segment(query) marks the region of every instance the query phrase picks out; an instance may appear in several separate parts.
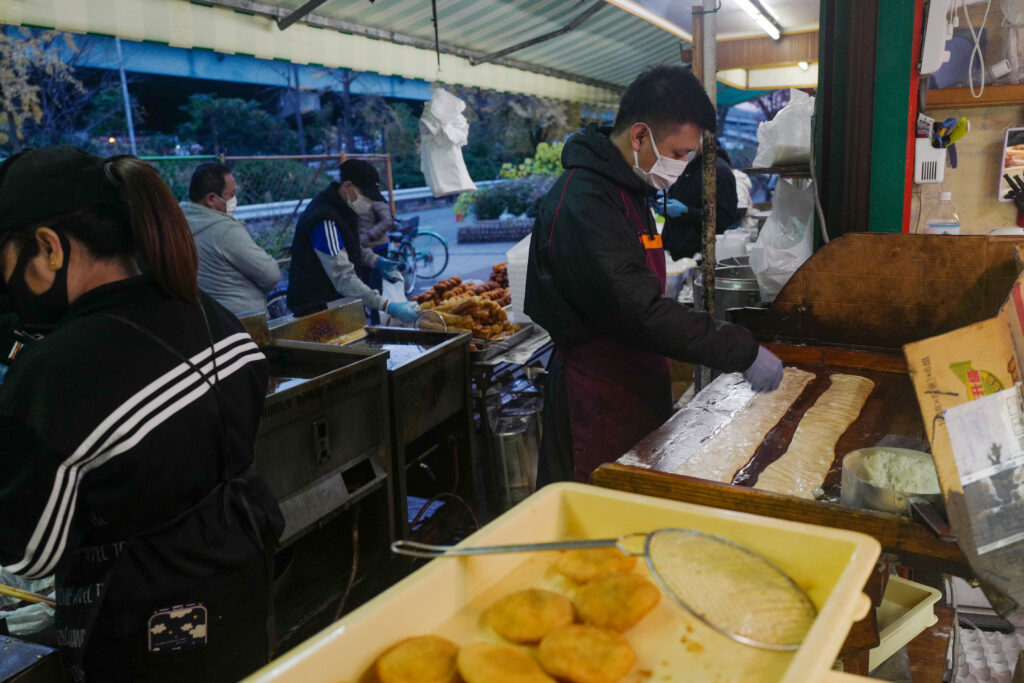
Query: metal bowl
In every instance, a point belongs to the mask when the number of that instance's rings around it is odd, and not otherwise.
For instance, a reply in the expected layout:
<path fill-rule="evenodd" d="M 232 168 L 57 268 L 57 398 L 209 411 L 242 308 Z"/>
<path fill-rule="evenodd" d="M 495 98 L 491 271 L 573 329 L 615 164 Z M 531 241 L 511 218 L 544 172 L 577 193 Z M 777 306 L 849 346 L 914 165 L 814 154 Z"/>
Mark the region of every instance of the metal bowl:
<path fill-rule="evenodd" d="M 910 516 L 910 498 L 924 498 L 941 512 L 944 508 L 941 492 L 936 494 L 883 488 L 871 482 L 865 464 L 866 458 L 880 452 L 892 453 L 895 457 L 911 459 L 934 467 L 934 462 L 930 454 L 921 451 L 899 448 L 878 447 L 861 449 L 848 453 L 843 460 L 841 483 L 841 502 L 849 507 L 874 510 Z"/>

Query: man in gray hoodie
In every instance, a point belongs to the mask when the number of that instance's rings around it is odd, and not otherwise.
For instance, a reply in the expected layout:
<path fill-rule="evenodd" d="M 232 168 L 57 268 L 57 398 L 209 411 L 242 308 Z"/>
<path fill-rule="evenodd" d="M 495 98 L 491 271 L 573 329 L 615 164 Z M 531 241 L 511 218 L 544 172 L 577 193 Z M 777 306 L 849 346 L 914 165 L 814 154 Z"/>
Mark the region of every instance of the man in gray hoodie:
<path fill-rule="evenodd" d="M 230 216 L 236 205 L 236 183 L 228 167 L 219 163 L 202 163 L 194 172 L 189 189 L 190 201 L 183 202 L 181 206 L 196 243 L 199 259 L 198 285 L 201 289 L 235 314 L 266 311 L 266 294 L 273 290 L 281 278 L 281 273 L 274 259 L 255 243 L 244 224 Z"/>

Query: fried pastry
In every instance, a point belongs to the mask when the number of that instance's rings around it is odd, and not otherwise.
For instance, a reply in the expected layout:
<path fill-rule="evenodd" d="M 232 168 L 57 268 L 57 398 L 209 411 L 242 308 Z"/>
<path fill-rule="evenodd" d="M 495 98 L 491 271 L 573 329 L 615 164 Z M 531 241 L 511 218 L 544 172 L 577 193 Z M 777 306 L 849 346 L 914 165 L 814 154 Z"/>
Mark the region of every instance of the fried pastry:
<path fill-rule="evenodd" d="M 627 674 L 635 662 L 636 656 L 627 641 L 618 632 L 587 625 L 571 625 L 551 630 L 542 640 L 539 647 L 540 662 L 546 671 L 557 678 L 575 683 L 613 683 Z"/>
<path fill-rule="evenodd" d="M 554 679 L 548 676 L 537 661 L 524 649 L 508 645 L 491 643 L 476 643 L 460 649 L 457 658 L 458 671 L 465 683 L 554 683 Z"/>
<path fill-rule="evenodd" d="M 439 637 L 428 635 L 405 639 L 396 644 L 382 654 L 375 663 L 376 674 L 381 683 L 455 683 L 459 680 L 456 665 L 456 656 L 459 649 L 454 643 Z"/>
<path fill-rule="evenodd" d="M 566 551 L 558 559 L 555 564 L 555 569 L 565 576 L 579 583 L 585 583 L 601 576 L 612 573 L 618 573 L 622 574 L 631 572 L 636 565 L 636 558 L 624 555 L 617 547 L 608 548 L 589 548 Z"/>
<path fill-rule="evenodd" d="M 655 607 L 660 599 L 660 591 L 653 583 L 634 573 L 628 574 L 611 574 L 592 580 L 578 590 L 575 603 L 582 621 L 593 626 L 608 628 L 621 632 L 626 631 L 637 623 Z"/>
<path fill-rule="evenodd" d="M 517 643 L 536 643 L 552 628 L 571 624 L 574 619 L 574 610 L 571 601 L 564 596 L 550 591 L 538 589 L 527 589 L 507 595 L 490 606 L 486 613 L 487 621 L 495 632 L 507 639 Z"/>

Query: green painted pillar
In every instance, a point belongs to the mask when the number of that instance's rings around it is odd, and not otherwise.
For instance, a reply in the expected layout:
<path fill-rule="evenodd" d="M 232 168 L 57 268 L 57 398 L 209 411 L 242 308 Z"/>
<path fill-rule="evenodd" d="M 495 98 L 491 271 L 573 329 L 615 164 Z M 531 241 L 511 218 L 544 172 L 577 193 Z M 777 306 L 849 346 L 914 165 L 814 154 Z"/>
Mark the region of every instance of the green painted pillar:
<path fill-rule="evenodd" d="M 916 0 L 879 0 L 875 75 L 869 228 L 870 232 L 902 232 L 905 195 L 905 170 L 907 158 L 907 120 L 911 94 L 910 90 L 913 54 Z"/>

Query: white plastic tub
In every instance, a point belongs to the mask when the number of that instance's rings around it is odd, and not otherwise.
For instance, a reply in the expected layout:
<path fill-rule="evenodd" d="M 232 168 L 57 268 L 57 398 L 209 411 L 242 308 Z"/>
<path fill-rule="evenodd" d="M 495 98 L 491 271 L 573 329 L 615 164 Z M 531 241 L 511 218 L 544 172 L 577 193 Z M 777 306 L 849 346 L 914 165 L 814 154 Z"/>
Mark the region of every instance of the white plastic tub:
<path fill-rule="evenodd" d="M 867 614 L 871 603 L 861 591 L 880 553 L 878 541 L 860 533 L 779 520 L 578 484 L 555 484 L 542 489 L 462 542 L 463 546 L 613 537 L 667 527 L 689 528 L 720 535 L 764 554 L 806 590 L 820 611 L 802 646 L 796 652 L 778 653 L 738 644 L 701 623 L 664 596 L 656 608 L 625 635 L 638 655 L 634 669 L 623 681 L 637 683 L 657 680 L 808 683 L 826 677 L 852 624 Z M 566 581 L 551 570 L 554 552 L 542 552 L 436 559 L 298 647 L 254 674 L 250 681 L 290 681 L 306 683 L 357 681 L 383 650 L 403 638 L 426 634 L 442 635 L 459 645 L 500 638 L 483 625 L 482 613 L 497 597 L 531 586 L 567 591 Z"/>

